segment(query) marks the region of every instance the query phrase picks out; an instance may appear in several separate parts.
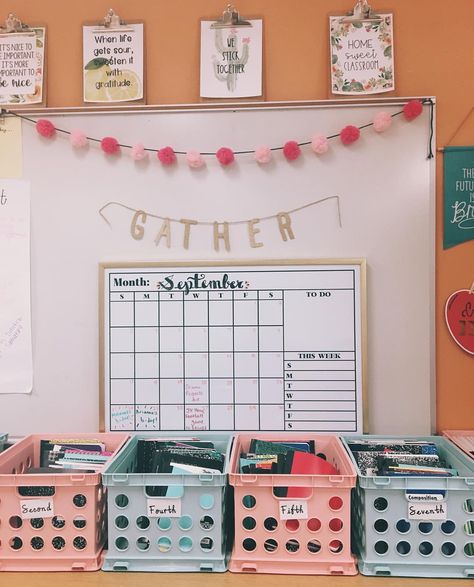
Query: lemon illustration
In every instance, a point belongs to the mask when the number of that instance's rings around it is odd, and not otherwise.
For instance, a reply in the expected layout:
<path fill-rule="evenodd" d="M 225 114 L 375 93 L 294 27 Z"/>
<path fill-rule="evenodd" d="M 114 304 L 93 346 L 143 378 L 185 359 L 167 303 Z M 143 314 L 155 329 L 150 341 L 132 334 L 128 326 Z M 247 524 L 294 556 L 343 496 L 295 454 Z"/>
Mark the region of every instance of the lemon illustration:
<path fill-rule="evenodd" d="M 103 84 L 108 78 L 107 74 L 111 71 L 106 58 L 95 58 L 88 62 L 85 67 L 84 84 L 84 100 L 86 101 L 99 102 L 108 101 L 107 90 Z"/>
<path fill-rule="evenodd" d="M 114 80 L 112 84 L 107 84 L 106 90 L 109 101 L 127 101 L 141 98 L 141 81 L 137 74 L 134 71 L 125 69 L 120 71 L 112 77 L 109 77 L 109 80 Z"/>

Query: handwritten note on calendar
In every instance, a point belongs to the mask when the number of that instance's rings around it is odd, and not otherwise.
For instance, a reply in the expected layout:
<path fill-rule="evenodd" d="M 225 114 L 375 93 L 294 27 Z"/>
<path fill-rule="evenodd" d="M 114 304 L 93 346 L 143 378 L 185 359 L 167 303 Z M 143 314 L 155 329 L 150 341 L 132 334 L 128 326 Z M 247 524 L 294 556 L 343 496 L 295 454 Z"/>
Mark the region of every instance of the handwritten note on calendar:
<path fill-rule="evenodd" d="M 147 431 L 211 430 L 216 431 L 236 430 L 354 432 L 362 431 L 362 322 L 364 263 L 306 261 L 283 264 L 185 266 L 181 265 L 104 266 L 102 271 L 103 309 L 102 381 L 104 421 L 106 430 Z"/>

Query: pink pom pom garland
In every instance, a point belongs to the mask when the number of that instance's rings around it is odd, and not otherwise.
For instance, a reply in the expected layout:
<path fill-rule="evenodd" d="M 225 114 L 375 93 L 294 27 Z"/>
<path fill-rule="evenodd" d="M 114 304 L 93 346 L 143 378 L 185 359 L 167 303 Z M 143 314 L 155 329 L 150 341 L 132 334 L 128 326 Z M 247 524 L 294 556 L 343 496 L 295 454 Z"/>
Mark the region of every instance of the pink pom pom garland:
<path fill-rule="evenodd" d="M 204 160 L 202 156 L 199 152 L 194 150 L 191 150 L 186 153 L 186 160 L 189 167 L 193 169 L 198 169 L 204 166 Z"/>
<path fill-rule="evenodd" d="M 148 158 L 148 153 L 145 149 L 144 145 L 141 143 L 137 143 L 132 146 L 130 155 L 134 161 L 140 161 Z"/>
<path fill-rule="evenodd" d="M 324 136 L 319 134 L 313 136 L 311 143 L 311 147 L 314 153 L 319 154 L 317 155 L 323 154 L 327 152 L 329 148 L 329 140 Z"/>
<path fill-rule="evenodd" d="M 272 152 L 270 148 L 266 146 L 261 146 L 256 149 L 254 155 L 254 159 L 260 164 L 266 164 L 270 162 L 272 158 Z"/>
<path fill-rule="evenodd" d="M 422 112 L 423 106 L 420 100 L 410 100 L 403 108 L 403 112 L 404 116 L 407 121 L 411 121 L 418 117 Z"/>
<path fill-rule="evenodd" d="M 301 151 L 300 147 L 296 141 L 290 140 L 285 143 L 283 147 L 283 153 L 285 157 L 288 161 L 293 161 L 297 159 L 300 155 Z"/>
<path fill-rule="evenodd" d="M 71 131 L 69 139 L 71 144 L 73 148 L 80 149 L 86 147 L 88 144 L 88 140 L 86 134 L 80 130 L 76 129 Z"/>
<path fill-rule="evenodd" d="M 52 122 L 46 119 L 39 119 L 36 123 L 36 129 L 39 135 L 45 138 L 50 138 L 54 137 L 56 133 L 56 129 Z"/>
<path fill-rule="evenodd" d="M 168 166 L 172 165 L 176 163 L 177 159 L 176 155 L 172 147 L 168 146 L 158 149 L 157 155 L 158 159 L 163 165 Z"/>
<path fill-rule="evenodd" d="M 375 131 L 379 133 L 384 132 L 389 129 L 392 123 L 392 117 L 389 113 L 385 112 L 380 112 L 374 117 L 373 122 L 373 127 Z"/>
<path fill-rule="evenodd" d="M 227 147 L 221 147 L 216 153 L 216 157 L 217 159 L 221 165 L 226 166 L 230 165 L 234 162 L 235 158 L 233 150 Z"/>
<path fill-rule="evenodd" d="M 104 137 L 101 141 L 101 147 L 105 154 L 111 155 L 118 154 L 120 151 L 120 146 L 117 140 L 113 137 Z"/>
<path fill-rule="evenodd" d="M 343 145 L 347 146 L 357 141 L 360 137 L 362 129 L 373 126 L 375 132 L 380 133 L 384 132 L 392 126 L 394 118 L 401 114 L 408 122 L 422 115 L 424 103 L 433 104 L 430 99 L 425 100 L 413 99 L 406 103 L 401 110 L 392 114 L 384 111 L 377 113 L 369 123 L 358 127 L 354 125 L 347 125 L 338 133 L 326 136 L 319 134 L 314 135 L 311 140 L 299 142 L 292 140 L 286 141 L 283 146 L 270 147 L 263 144 L 254 150 L 241 150 L 234 152 L 230 147 L 222 147 L 215 152 L 201 152 L 194 150 L 175 152 L 173 148 L 169 146 L 158 149 L 145 147 L 142 143 L 131 144 L 120 144 L 116 138 L 108 136 L 101 139 L 87 136 L 83 131 L 76 129 L 70 131 L 55 127 L 53 123 L 47 119 L 34 120 L 26 116 L 11 112 L 7 113 L 34 124 L 38 134 L 44 138 L 51 139 L 59 132 L 69 136 L 69 142 L 73 148 L 78 149 L 87 147 L 90 141 L 98 142 L 104 153 L 111 155 L 119 153 L 122 147 L 129 149 L 131 158 L 137 162 L 148 157 L 150 151 L 156 152 L 158 160 L 165 166 L 177 163 L 177 155 L 183 155 L 190 169 L 197 169 L 205 166 L 205 156 L 214 156 L 222 166 L 228 166 L 234 163 L 236 155 L 253 155 L 254 160 L 260 164 L 267 164 L 273 159 L 273 150 L 282 150 L 284 157 L 291 163 L 302 155 L 301 147 L 308 145 L 317 156 L 325 153 L 330 149 L 329 140 L 339 137 Z M 431 123 L 433 131 L 433 117 L 431 116 Z M 432 155 L 430 138 L 430 158 Z"/>
<path fill-rule="evenodd" d="M 360 135 L 360 129 L 352 125 L 348 125 L 342 129 L 340 133 L 340 138 L 342 143 L 347 146 L 353 143 L 359 139 Z"/>

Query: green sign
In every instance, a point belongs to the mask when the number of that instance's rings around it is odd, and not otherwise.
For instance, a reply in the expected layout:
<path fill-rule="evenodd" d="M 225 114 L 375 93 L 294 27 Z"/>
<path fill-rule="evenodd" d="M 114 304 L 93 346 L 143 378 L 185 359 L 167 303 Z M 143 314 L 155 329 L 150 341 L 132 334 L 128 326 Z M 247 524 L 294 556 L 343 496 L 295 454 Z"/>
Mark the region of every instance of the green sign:
<path fill-rule="evenodd" d="M 446 147 L 444 151 L 444 238 L 443 245 L 445 249 L 470 240 L 474 238 L 474 147 L 462 146 L 464 147 Z"/>

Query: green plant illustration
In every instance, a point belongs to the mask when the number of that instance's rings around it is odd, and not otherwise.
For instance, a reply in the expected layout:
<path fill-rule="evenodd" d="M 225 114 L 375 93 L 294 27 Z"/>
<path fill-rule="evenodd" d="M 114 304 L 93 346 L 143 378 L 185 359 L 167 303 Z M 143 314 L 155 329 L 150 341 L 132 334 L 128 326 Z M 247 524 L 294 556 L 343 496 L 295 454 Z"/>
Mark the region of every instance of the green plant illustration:
<path fill-rule="evenodd" d="M 215 77 L 220 81 L 225 82 L 229 92 L 236 91 L 238 75 L 244 72 L 244 66 L 248 63 L 250 38 L 243 37 L 240 49 L 238 47 L 238 37 L 235 29 L 231 28 L 225 42 L 223 38 L 223 29 L 216 29 L 215 34 L 215 46 L 217 51 L 220 55 L 220 60 L 214 55 L 212 59 Z M 224 73 L 223 69 L 227 69 Z"/>

